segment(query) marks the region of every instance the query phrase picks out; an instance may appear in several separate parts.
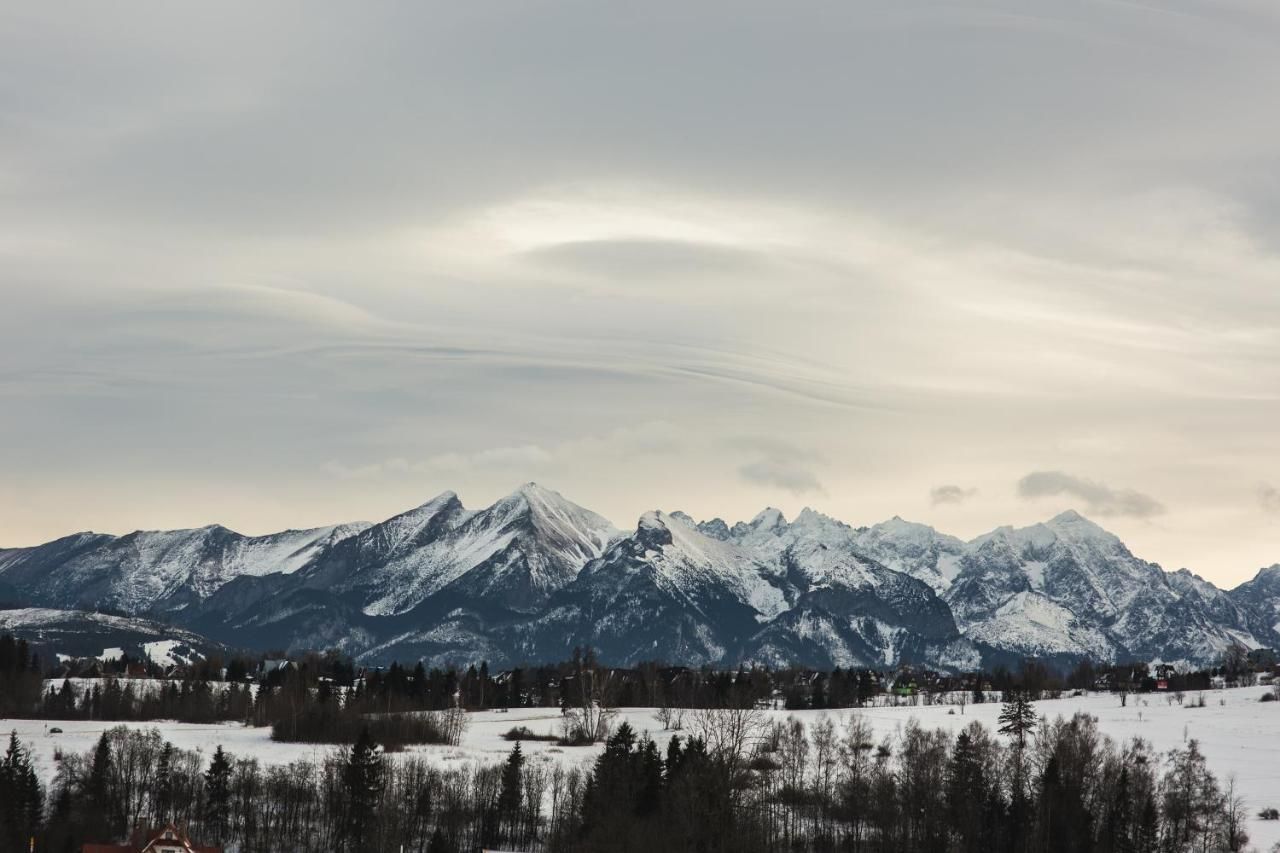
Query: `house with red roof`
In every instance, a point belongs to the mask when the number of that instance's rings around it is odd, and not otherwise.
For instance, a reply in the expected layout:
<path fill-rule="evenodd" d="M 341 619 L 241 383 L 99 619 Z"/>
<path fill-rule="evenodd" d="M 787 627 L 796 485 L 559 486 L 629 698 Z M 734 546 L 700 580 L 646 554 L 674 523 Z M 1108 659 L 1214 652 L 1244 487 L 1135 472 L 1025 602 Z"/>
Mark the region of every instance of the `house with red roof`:
<path fill-rule="evenodd" d="M 137 828 L 125 844 L 105 844 L 88 843 L 82 846 L 82 853 L 223 853 L 223 848 L 219 846 L 198 845 L 192 842 L 183 830 L 171 823 L 160 829 Z"/>

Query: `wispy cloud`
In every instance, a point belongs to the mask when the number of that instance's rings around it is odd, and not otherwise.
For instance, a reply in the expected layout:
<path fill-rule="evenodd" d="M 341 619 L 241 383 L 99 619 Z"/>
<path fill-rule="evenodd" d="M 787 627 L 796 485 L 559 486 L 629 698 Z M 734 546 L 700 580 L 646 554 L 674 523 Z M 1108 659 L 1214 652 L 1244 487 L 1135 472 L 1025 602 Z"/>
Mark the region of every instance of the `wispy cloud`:
<path fill-rule="evenodd" d="M 814 473 L 806 467 L 793 461 L 774 459 L 764 459 L 748 463 L 739 468 L 740 475 L 749 482 L 779 488 L 798 495 L 816 493 L 823 493 L 824 489 Z"/>
<path fill-rule="evenodd" d="M 1280 489 L 1268 483 L 1263 483 L 1258 486 L 1257 493 L 1258 500 L 1263 509 L 1270 513 L 1280 513 Z"/>
<path fill-rule="evenodd" d="M 820 460 L 813 451 L 796 447 L 782 441 L 765 439 L 747 439 L 734 442 L 739 446 L 750 450 L 758 457 L 739 466 L 738 473 L 746 482 L 786 491 L 794 495 L 825 494 L 826 490 L 813 469 L 814 464 Z"/>
<path fill-rule="evenodd" d="M 664 452 L 678 446 L 679 438 L 673 427 L 665 422 L 655 421 L 617 429 L 603 434 L 582 436 L 546 446 L 531 443 L 490 447 L 467 452 L 450 452 L 435 454 L 415 460 L 400 457 L 355 464 L 332 460 L 323 465 L 324 472 L 340 479 L 372 479 L 413 475 L 465 476 L 481 472 L 500 472 L 514 483 L 579 465 L 598 465 L 612 457 L 640 457 Z"/>
<path fill-rule="evenodd" d="M 1059 471 L 1038 471 L 1027 474 L 1018 482 L 1018 495 L 1027 499 L 1055 496 L 1068 496 L 1082 501 L 1089 513 L 1102 516 L 1125 516 L 1144 519 L 1165 513 L 1165 507 L 1152 496 L 1130 489 L 1117 489 L 1099 482 L 1075 476 Z"/>
<path fill-rule="evenodd" d="M 935 487 L 930 491 L 931 504 L 935 506 L 947 504 L 960 504 L 977 494 L 977 488 L 968 488 L 953 484 L 948 484 Z"/>

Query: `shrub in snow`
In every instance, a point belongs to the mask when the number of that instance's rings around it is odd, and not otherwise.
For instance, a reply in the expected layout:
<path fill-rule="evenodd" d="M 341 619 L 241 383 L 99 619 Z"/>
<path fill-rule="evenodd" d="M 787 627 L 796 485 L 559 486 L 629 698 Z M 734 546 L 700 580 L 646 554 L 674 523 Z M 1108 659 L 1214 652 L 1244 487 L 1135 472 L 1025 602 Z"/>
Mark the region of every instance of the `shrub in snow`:
<path fill-rule="evenodd" d="M 559 736 L 552 734 L 540 734 L 536 733 L 526 726 L 515 726 L 510 729 L 501 736 L 508 741 L 556 741 L 560 740 Z"/>

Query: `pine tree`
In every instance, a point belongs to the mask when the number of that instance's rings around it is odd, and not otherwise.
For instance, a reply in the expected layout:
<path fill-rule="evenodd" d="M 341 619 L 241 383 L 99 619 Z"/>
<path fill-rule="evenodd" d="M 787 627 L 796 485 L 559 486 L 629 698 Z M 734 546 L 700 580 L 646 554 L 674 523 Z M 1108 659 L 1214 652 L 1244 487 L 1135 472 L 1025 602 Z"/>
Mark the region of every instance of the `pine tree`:
<path fill-rule="evenodd" d="M 427 849 L 427 853 L 454 853 L 455 849 L 443 832 L 442 828 L 437 826 L 430 839 Z"/>
<path fill-rule="evenodd" d="M 68 678 L 64 680 L 58 694 L 57 706 L 59 711 L 59 716 L 69 719 L 73 719 L 76 715 L 76 699 L 74 690 Z"/>
<path fill-rule="evenodd" d="M 15 751 L 17 742 L 16 730 L 11 733 L 9 753 L 0 762 L 0 842 L 7 846 L 12 845 L 20 838 L 17 828 L 17 821 L 19 806 L 14 775 L 12 771 L 10 755 Z M 12 645 L 12 638 L 5 634 L 0 641 Z M 0 647 L 0 653 L 6 651 Z"/>
<path fill-rule="evenodd" d="M 20 744 L 15 730 L 11 735 L 8 749 L 0 763 L 0 841 L 13 849 L 25 849 L 29 839 L 36 834 L 42 818 L 43 806 L 43 793 L 27 752 Z"/>
<path fill-rule="evenodd" d="M 25 806 L 25 835 L 28 840 L 37 834 L 43 817 L 44 793 L 29 755 L 24 753 L 23 762 L 20 772 L 16 774 L 18 793 Z"/>
<path fill-rule="evenodd" d="M 216 841 L 222 841 L 226 831 L 230 808 L 231 788 L 230 783 L 231 765 L 222 747 L 218 745 L 209 767 L 204 776 L 205 786 L 205 801 L 204 818 L 207 830 Z"/>
<path fill-rule="evenodd" d="M 1014 692 L 1006 699 L 999 716 L 999 733 L 1010 735 L 1016 740 L 1019 749 L 1024 749 L 1028 733 L 1035 728 L 1037 719 L 1034 709 L 1024 693 L 1020 692 Z"/>
<path fill-rule="evenodd" d="M 349 753 L 344 773 L 344 780 L 348 807 L 346 825 L 346 833 L 353 846 L 358 847 L 368 839 L 371 828 L 375 823 L 375 814 L 382 787 L 383 775 L 382 759 L 367 727 L 364 727 Z"/>
<path fill-rule="evenodd" d="M 982 810 L 986 803 L 987 786 L 985 769 L 970 731 L 961 731 L 957 737 L 948 767 L 946 783 L 947 787 L 946 794 L 950 822 L 959 836 L 959 849 L 966 851 L 976 851 L 981 849 L 983 822 Z"/>
<path fill-rule="evenodd" d="M 647 817 L 656 813 L 660 809 L 664 783 L 663 769 L 664 763 L 654 740 L 649 739 L 639 751 L 639 790 L 637 794 L 636 813 L 638 817 Z"/>
<path fill-rule="evenodd" d="M 508 840 L 517 841 L 522 789 L 522 773 L 525 759 L 520 744 L 517 740 L 503 767 L 498 803 L 499 822 L 505 829 Z"/>
<path fill-rule="evenodd" d="M 1007 766 L 1004 773 L 1008 781 L 1008 803 L 1005 817 L 1007 850 L 1022 851 L 1027 849 L 1034 817 L 1032 796 L 1029 790 L 1030 773 L 1023 750 L 1015 750 L 1007 754 Z"/>
<path fill-rule="evenodd" d="M 159 825 L 163 825 L 168 822 L 173 792 L 172 763 L 174 748 L 171 742 L 166 741 L 163 745 L 157 764 L 154 789 L 153 803 L 155 823 Z"/>
<path fill-rule="evenodd" d="M 1135 853 L 1155 853 L 1158 847 L 1159 831 L 1160 826 L 1158 812 L 1154 798 L 1148 798 L 1143 806 L 1139 820 L 1138 828 L 1134 836 L 1132 847 Z"/>
<path fill-rule="evenodd" d="M 113 762 L 110 743 L 105 731 L 100 737 L 96 747 L 85 792 L 86 796 L 86 825 L 92 837 L 101 838 L 115 838 L 122 834 L 124 829 L 121 821 L 115 820 L 112 799 L 111 776 Z"/>
<path fill-rule="evenodd" d="M 682 763 L 683 755 L 681 747 L 681 738 L 677 735 L 673 735 L 670 739 L 668 743 L 664 765 L 665 767 L 665 777 L 668 782 L 676 775 Z"/>

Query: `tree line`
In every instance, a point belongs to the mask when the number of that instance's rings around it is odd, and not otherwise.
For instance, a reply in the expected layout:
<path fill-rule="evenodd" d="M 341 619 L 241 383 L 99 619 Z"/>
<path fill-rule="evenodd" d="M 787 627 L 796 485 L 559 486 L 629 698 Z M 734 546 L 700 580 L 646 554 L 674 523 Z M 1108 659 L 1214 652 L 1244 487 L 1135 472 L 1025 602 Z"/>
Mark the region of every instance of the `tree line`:
<path fill-rule="evenodd" d="M 1065 671 L 1034 658 L 982 672 L 949 673 L 906 667 L 886 671 L 868 668 L 740 667 L 736 670 L 672 666 L 653 661 L 629 668 L 608 667 L 589 648 L 575 649 L 569 660 L 492 672 L 486 662 L 465 667 L 392 664 L 385 668 L 366 668 L 338 652 L 211 658 L 157 679 L 101 678 L 55 681 L 41 694 L 40 663 L 20 640 L 0 635 L 0 715 L 52 719 L 207 722 L 231 719 L 262 726 L 286 722 L 290 739 L 316 739 L 306 733 L 331 728 L 345 733 L 339 742 L 353 742 L 361 714 L 505 708 L 558 707 L 569 711 L 582 706 L 581 695 L 587 689 L 608 707 L 659 707 L 678 717 L 682 709 L 716 707 L 740 700 L 791 710 L 817 710 L 917 704 L 981 702 L 1014 690 L 1053 699 L 1070 690 L 1108 690 L 1123 694 L 1163 689 L 1176 694 L 1210 689 L 1214 675 L 1227 675 L 1240 684 L 1249 673 L 1244 658 L 1227 654 L 1221 666 L 1192 672 L 1168 672 L 1158 678 L 1146 663 L 1103 665 L 1085 660 Z M 334 708 L 352 712 L 335 727 Z M 122 671 L 117 660 L 105 670 L 111 675 Z"/>

